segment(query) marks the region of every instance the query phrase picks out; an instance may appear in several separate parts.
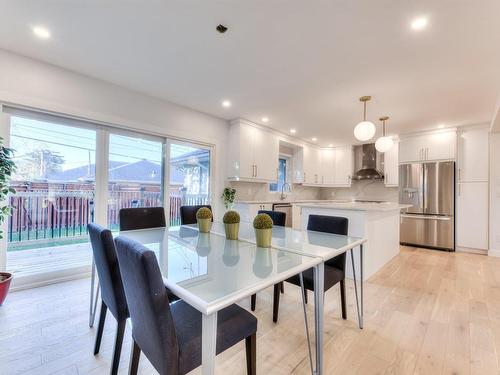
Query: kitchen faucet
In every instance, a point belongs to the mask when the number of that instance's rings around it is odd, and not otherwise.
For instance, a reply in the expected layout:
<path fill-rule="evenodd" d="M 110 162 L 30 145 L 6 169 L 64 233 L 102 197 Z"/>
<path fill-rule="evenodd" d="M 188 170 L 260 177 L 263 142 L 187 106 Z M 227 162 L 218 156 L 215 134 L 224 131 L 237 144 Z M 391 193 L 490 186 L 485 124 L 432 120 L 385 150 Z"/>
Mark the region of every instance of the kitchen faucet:
<path fill-rule="evenodd" d="M 286 198 L 286 194 L 285 196 L 284 190 L 285 186 L 288 186 L 288 192 L 291 192 L 291 188 L 290 184 L 289 184 L 286 182 L 284 182 L 281 189 L 281 193 L 280 200 L 285 200 Z"/>

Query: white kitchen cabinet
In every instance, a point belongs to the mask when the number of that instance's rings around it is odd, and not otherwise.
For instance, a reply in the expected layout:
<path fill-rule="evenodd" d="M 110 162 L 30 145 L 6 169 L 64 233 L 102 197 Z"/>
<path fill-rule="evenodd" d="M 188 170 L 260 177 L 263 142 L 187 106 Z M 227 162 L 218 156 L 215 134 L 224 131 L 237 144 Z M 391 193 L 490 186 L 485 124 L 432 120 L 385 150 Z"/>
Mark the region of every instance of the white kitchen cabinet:
<path fill-rule="evenodd" d="M 479 128 L 471 128 L 460 131 L 458 138 L 458 153 L 457 178 L 458 182 L 483 182 L 488 181 L 489 177 L 489 130 L 486 126 Z"/>
<path fill-rule="evenodd" d="M 464 182 L 458 184 L 457 197 L 456 237 L 456 245 L 458 248 L 488 250 L 488 182 Z"/>
<path fill-rule="evenodd" d="M 309 184 L 320 184 L 321 162 L 321 150 L 317 148 L 308 146 L 304 146 L 304 152 L 303 156 L 304 158 L 303 169 L 304 179 L 304 183 Z"/>
<path fill-rule="evenodd" d="M 352 146 L 344 146 L 335 148 L 335 179 L 334 181 L 336 186 L 351 186 L 351 181 L 353 170 L 353 160 L 354 158 Z"/>
<path fill-rule="evenodd" d="M 335 184 L 335 149 L 322 149 L 321 152 L 321 164 L 320 183 L 323 185 L 331 185 Z"/>
<path fill-rule="evenodd" d="M 399 146 L 399 162 L 403 163 L 428 161 L 456 159 L 456 131 L 454 130 L 419 135 L 401 139 Z"/>
<path fill-rule="evenodd" d="M 397 187 L 399 184 L 399 143 L 395 142 L 390 150 L 384 153 L 384 182 L 386 187 Z"/>
<path fill-rule="evenodd" d="M 228 174 L 227 179 L 264 182 L 276 181 L 277 179 L 279 152 L 279 139 L 272 133 L 259 128 L 254 127 L 244 122 L 239 121 L 232 124 L 230 128 L 229 137 Z"/>

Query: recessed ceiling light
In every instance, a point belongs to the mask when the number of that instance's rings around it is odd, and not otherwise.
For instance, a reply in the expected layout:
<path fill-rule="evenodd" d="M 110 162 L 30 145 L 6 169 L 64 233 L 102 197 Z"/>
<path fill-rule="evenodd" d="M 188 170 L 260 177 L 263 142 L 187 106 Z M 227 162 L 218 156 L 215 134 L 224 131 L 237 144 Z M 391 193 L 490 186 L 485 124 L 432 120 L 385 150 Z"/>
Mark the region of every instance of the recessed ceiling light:
<path fill-rule="evenodd" d="M 329 148 L 333 147 L 333 144 L 329 144 L 328 147 L 331 147 Z"/>
<path fill-rule="evenodd" d="M 314 137 L 311 139 L 313 142 L 317 141 L 317 139 L 318 138 Z"/>
<path fill-rule="evenodd" d="M 290 129 L 290 133 L 295 134 L 296 133 L 296 129 Z"/>
<path fill-rule="evenodd" d="M 36 26 L 32 28 L 32 30 L 35 35 L 41 39 L 49 39 L 51 35 L 50 31 L 46 28 L 42 26 Z"/>
<path fill-rule="evenodd" d="M 446 126 L 443 124 L 439 124 L 438 127 L 440 129 L 444 128 Z"/>
<path fill-rule="evenodd" d="M 263 120 L 261 121 L 265 123 L 269 122 L 269 118 L 268 117 L 264 117 L 260 120 Z"/>
<path fill-rule="evenodd" d="M 428 19 L 425 17 L 417 17 L 419 18 L 415 18 L 411 23 L 411 28 L 414 30 L 422 30 L 426 28 L 428 24 Z"/>
<path fill-rule="evenodd" d="M 228 100 L 223 100 L 222 102 L 222 106 L 225 108 L 227 108 L 231 107 L 231 102 Z"/>

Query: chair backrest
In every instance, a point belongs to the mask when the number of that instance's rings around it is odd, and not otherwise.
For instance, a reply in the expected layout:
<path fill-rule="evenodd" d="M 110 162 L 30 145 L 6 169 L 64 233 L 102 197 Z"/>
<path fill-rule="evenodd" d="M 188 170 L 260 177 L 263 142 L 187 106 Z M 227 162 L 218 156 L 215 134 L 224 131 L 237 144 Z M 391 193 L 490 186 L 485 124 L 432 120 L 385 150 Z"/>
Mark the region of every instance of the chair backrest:
<path fill-rule="evenodd" d="M 185 205 L 180 207 L 181 224 L 184 225 L 192 224 L 196 224 L 197 223 L 196 214 L 199 209 L 203 207 L 206 207 L 212 210 L 211 205 Z M 213 222 L 213 217 L 212 220 Z"/>
<path fill-rule="evenodd" d="M 346 235 L 348 234 L 348 219 L 344 217 L 340 217 L 323 215 L 309 215 L 307 229 L 308 230 L 329 233 L 333 234 Z M 345 270 L 345 260 L 346 254 L 344 253 L 327 261 L 324 263 L 330 266 L 335 267 L 342 270 Z"/>
<path fill-rule="evenodd" d="M 128 318 L 129 314 L 117 257 L 114 241 L 110 230 L 91 222 L 88 226 L 89 235 L 100 285 L 102 299 L 108 308 L 118 321 Z"/>
<path fill-rule="evenodd" d="M 259 209 L 258 214 L 264 213 L 269 215 L 273 221 L 273 224 L 277 226 L 285 226 L 286 222 L 286 213 L 277 211 L 260 210 Z"/>
<path fill-rule="evenodd" d="M 164 207 L 141 207 L 139 208 L 124 208 L 119 210 L 119 217 L 120 231 L 164 227 L 166 226 Z"/>
<path fill-rule="evenodd" d="M 171 314 L 167 292 L 155 254 L 141 244 L 123 236 L 119 236 L 115 239 L 119 263 L 124 285 L 125 292 L 128 303 L 132 325 L 132 336 L 142 351 L 159 373 L 164 374 L 168 373 L 177 374 L 179 363 L 179 351 L 173 318 Z"/>

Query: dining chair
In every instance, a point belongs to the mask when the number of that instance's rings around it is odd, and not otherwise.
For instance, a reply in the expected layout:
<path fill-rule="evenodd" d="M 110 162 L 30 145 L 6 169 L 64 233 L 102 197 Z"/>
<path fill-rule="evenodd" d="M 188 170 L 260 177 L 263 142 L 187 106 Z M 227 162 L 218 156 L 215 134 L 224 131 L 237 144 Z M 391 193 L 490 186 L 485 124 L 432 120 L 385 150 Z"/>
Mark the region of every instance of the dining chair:
<path fill-rule="evenodd" d="M 146 356 L 156 370 L 161 374 L 186 374 L 200 365 L 202 357 L 202 314 L 182 300 L 170 304 L 168 296 L 155 254 L 141 244 L 120 235 L 115 240 L 120 268 L 124 284 L 125 293 L 128 303 L 132 325 L 132 336 L 133 340 L 129 371 L 133 375 L 137 373 L 141 351 Z M 216 346 L 217 355 L 245 339 L 246 345 L 247 371 L 249 375 L 256 375 L 256 340 L 257 320 L 253 315 L 237 305 L 234 304 L 218 312 Z"/>
<path fill-rule="evenodd" d="M 120 231 L 144 229 L 162 227 L 166 227 L 165 212 L 163 207 L 140 207 L 136 208 L 122 208 L 119 212 L 119 221 Z"/>
<path fill-rule="evenodd" d="M 284 227 L 286 222 L 286 213 L 284 212 L 265 210 L 259 210 L 258 213 L 259 214 L 263 213 L 269 215 L 273 221 L 273 225 L 280 226 Z M 281 283 L 274 285 L 274 289 L 273 291 L 274 295 L 281 293 L 284 293 L 284 284 L 282 281 Z M 256 306 L 256 294 L 251 295 L 251 310 L 255 312 Z M 277 298 L 279 299 L 279 295 Z M 274 317 L 274 311 L 273 314 Z M 272 305 L 275 306 L 277 305 Z"/>
<path fill-rule="evenodd" d="M 107 311 L 109 310 L 117 322 L 117 327 L 111 371 L 112 375 L 117 374 L 126 323 L 129 314 L 115 247 L 111 231 L 97 224 L 89 223 L 88 228 L 92 250 L 99 279 L 101 292 L 101 309 L 94 349 L 94 356 L 99 353 Z"/>
<path fill-rule="evenodd" d="M 181 224 L 184 225 L 195 224 L 197 223 L 196 214 L 199 209 L 203 207 L 209 208 L 212 211 L 211 205 L 185 205 L 180 207 Z M 212 220 L 213 222 L 213 217 Z"/>
<path fill-rule="evenodd" d="M 324 262 L 324 293 L 339 282 L 340 284 L 341 304 L 342 318 L 347 320 L 346 307 L 345 282 L 345 272 L 346 254 L 344 253 Z M 348 218 L 322 215 L 309 215 L 307 230 L 312 231 L 343 235 L 348 235 Z M 307 290 L 314 291 L 314 281 L 313 268 L 303 271 L 304 293 L 304 299 L 307 304 Z M 276 324 L 278 318 L 280 294 L 275 292 L 273 300 L 273 320 Z M 300 286 L 300 275 L 296 275 L 284 281 Z"/>

